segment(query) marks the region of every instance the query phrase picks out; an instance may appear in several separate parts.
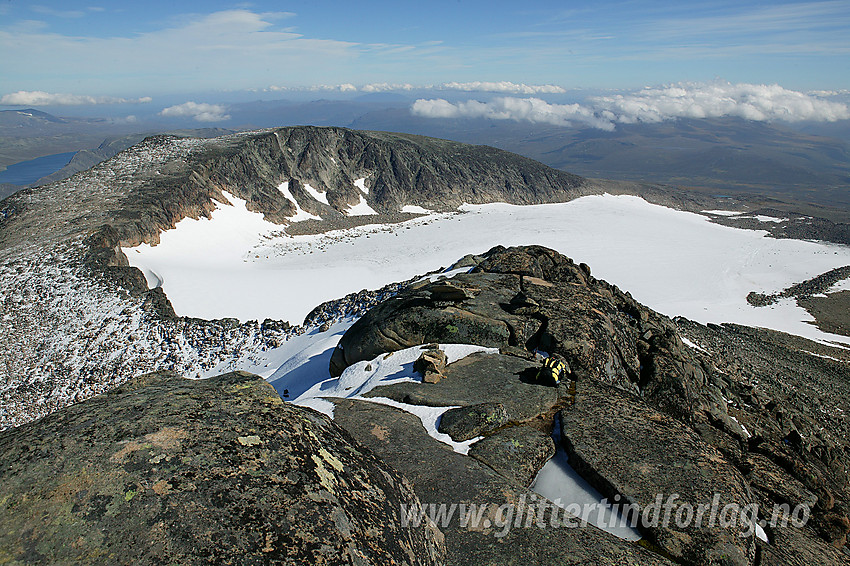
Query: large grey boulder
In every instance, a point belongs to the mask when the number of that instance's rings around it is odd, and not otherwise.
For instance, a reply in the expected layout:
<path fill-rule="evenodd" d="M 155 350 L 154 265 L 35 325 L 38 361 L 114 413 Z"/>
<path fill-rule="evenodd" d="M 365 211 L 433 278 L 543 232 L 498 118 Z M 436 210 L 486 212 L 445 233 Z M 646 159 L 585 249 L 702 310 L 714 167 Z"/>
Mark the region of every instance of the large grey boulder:
<path fill-rule="evenodd" d="M 426 522 L 411 528 L 400 524 L 400 506 L 419 504 L 408 482 L 321 413 L 284 403 L 270 385 L 255 375 L 237 372 L 201 381 L 185 380 L 169 374 L 151 374 L 136 379 L 107 394 L 67 408 L 35 422 L 0 433 L 0 563 L 181 564 L 219 563 L 258 564 L 394 564 L 429 565 L 442 563 L 442 533 Z"/>

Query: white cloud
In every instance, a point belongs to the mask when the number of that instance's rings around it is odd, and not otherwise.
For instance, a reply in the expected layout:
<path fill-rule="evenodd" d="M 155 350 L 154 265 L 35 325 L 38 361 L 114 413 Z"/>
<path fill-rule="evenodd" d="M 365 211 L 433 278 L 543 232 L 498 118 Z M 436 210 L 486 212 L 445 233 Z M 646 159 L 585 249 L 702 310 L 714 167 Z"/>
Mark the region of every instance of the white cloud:
<path fill-rule="evenodd" d="M 614 129 L 613 124 L 608 120 L 596 116 L 592 110 L 579 104 L 551 104 L 538 98 L 500 97 L 488 102 L 471 101 L 451 103 L 443 99 L 421 100 L 414 101 L 411 110 L 414 115 L 433 118 L 453 118 L 460 117 L 523 121 L 535 123 L 547 123 L 562 126 L 570 126 L 576 123 L 609 131 Z"/>
<path fill-rule="evenodd" d="M 446 91 L 479 92 L 490 92 L 514 94 L 559 94 L 567 92 L 565 88 L 555 85 L 530 85 L 508 81 L 490 82 L 472 81 L 474 82 L 449 82 L 436 85 L 428 84 L 395 83 L 379 82 L 366 84 L 359 86 L 349 83 L 334 85 L 315 85 L 307 87 L 293 87 L 273 86 L 263 89 L 267 91 L 322 91 L 345 92 L 362 92 L 367 93 L 423 90 Z"/>
<path fill-rule="evenodd" d="M 824 98 L 830 97 L 843 96 L 850 94 L 850 90 L 846 89 L 842 89 L 838 90 L 814 90 L 807 93 L 811 95 Z"/>
<path fill-rule="evenodd" d="M 346 81 L 354 72 L 352 64 L 362 52 L 358 43 L 308 37 L 280 26 L 280 20 L 293 15 L 289 13 L 261 13 L 237 9 L 198 15 L 176 17 L 170 26 L 155 30 L 107 37 L 54 33 L 50 27 L 26 26 L 19 22 L 12 26 L 0 25 L 0 74 L 6 83 L 17 84 L 15 88 L 62 91 L 70 81 L 85 77 L 87 88 L 101 90 L 119 86 L 126 91 L 165 85 L 170 92 L 198 92 L 210 89 L 221 89 L 224 83 L 231 89 L 253 87 L 258 79 L 282 68 L 291 76 L 313 83 L 322 83 L 327 76 L 335 76 Z"/>
<path fill-rule="evenodd" d="M 471 101 L 452 103 L 442 99 L 418 99 L 410 109 L 414 115 L 435 118 L 465 117 L 525 121 L 565 126 L 579 124 L 610 131 L 614 129 L 616 124 L 653 123 L 680 118 L 703 118 L 732 116 L 755 121 L 832 121 L 850 119 L 850 110 L 846 104 L 822 99 L 814 95 L 786 89 L 778 85 L 731 84 L 727 82 L 718 81 L 711 83 L 684 83 L 645 89 L 632 93 L 588 98 L 583 104 L 550 104 L 538 98 L 501 97 L 488 102 Z"/>
<path fill-rule="evenodd" d="M 778 85 L 736 84 L 720 81 L 709 83 L 681 83 L 655 88 L 647 88 L 631 94 L 591 98 L 591 103 L 602 116 L 620 123 L 655 122 L 683 117 L 700 118 L 732 116 L 757 121 L 832 121 L 850 118 L 850 111 L 845 104 L 825 100 L 809 94 L 786 89 Z"/>
<path fill-rule="evenodd" d="M 401 91 L 409 91 L 418 88 L 413 85 L 408 83 L 398 84 L 385 83 L 373 83 L 362 86 L 360 90 L 367 93 Z"/>
<path fill-rule="evenodd" d="M 58 10 L 47 6 L 39 5 L 34 5 L 29 8 L 35 12 L 45 15 L 63 18 L 79 18 L 84 16 L 86 12 L 79 10 Z"/>
<path fill-rule="evenodd" d="M 100 97 L 62 93 L 51 93 L 40 91 L 19 91 L 7 94 L 0 97 L 0 104 L 4 105 L 23 106 L 77 105 L 116 104 L 126 104 L 148 103 L 152 101 L 152 97 L 143 97 L 135 99 L 130 99 L 104 96 Z"/>
<path fill-rule="evenodd" d="M 354 85 L 350 83 L 342 83 L 344 84 L 332 85 L 313 85 L 305 87 L 293 87 L 272 85 L 262 90 L 266 92 L 349 92 L 355 92 L 359 89 Z"/>
<path fill-rule="evenodd" d="M 565 93 L 566 89 L 556 85 L 537 85 L 517 84 L 509 81 L 489 82 L 474 81 L 472 82 L 454 82 L 444 83 L 436 88 L 443 90 L 475 91 L 482 92 L 496 92 L 518 94 L 554 94 Z"/>
<path fill-rule="evenodd" d="M 203 103 L 197 103 L 190 101 L 183 104 L 168 107 L 162 110 L 159 114 L 166 117 L 190 117 L 199 122 L 214 122 L 227 120 L 231 118 L 226 113 L 226 107 L 222 105 Z"/>

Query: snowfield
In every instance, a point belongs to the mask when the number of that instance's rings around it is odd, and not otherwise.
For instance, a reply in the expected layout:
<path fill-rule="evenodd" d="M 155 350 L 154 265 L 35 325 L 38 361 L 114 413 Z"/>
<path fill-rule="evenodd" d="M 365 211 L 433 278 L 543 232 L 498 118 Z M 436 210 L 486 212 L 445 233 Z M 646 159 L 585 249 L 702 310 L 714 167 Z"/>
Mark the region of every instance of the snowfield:
<path fill-rule="evenodd" d="M 465 254 L 479 254 L 496 245 L 540 244 L 591 266 L 594 275 L 631 292 L 635 299 L 669 316 L 681 315 L 699 322 L 728 322 L 772 328 L 822 341 L 850 343 L 850 338 L 823 333 L 807 321 L 812 318 L 790 298 L 769 307 L 754 308 L 745 301 L 750 290 L 771 294 L 836 267 L 850 264 L 850 247 L 767 237 L 767 233 L 712 224 L 707 217 L 652 205 L 635 196 L 587 196 L 567 203 L 531 206 L 499 204 L 462 206 L 456 213 L 435 213 L 410 204 L 401 210 L 424 215 L 399 224 L 375 224 L 317 235 L 290 236 L 285 229 L 246 209 L 245 201 L 228 195 L 229 204 L 220 203 L 210 219 L 185 219 L 161 235 L 160 245 L 123 249 L 131 264 L 144 272 L 150 287 L 163 287 L 178 314 L 209 321 L 162 321 L 143 308 L 142 301 L 116 291 L 110 284 L 90 281 L 76 258 L 85 252 L 79 241 L 72 251 L 34 257 L 25 262 L 0 264 L 0 288 L 6 298 L 0 309 L 5 327 L 31 330 L 0 337 L 0 345 L 11 365 L 0 385 L 0 429 L 19 425 L 111 388 L 147 371 L 172 370 L 186 377 L 207 377 L 235 370 L 250 371 L 268 380 L 284 399 L 333 414 L 332 397 L 360 398 L 374 386 L 422 378 L 412 372 L 412 363 L 421 353 L 420 346 L 350 366 L 339 378 L 331 378 L 328 369 L 331 352 L 354 320 L 337 304 L 323 325 L 275 330 L 256 323 L 238 325 L 209 319 L 286 320 L 298 325 L 316 305 L 365 288 L 372 290 L 444 267 L 446 277 L 468 270 L 449 268 Z M 596 502 L 602 499 L 571 470 L 562 449 L 541 471 L 531 489 L 562 504 Z M 456 443 L 438 432 L 439 418 L 449 408 L 408 405 L 381 398 L 369 398 L 413 413 L 434 438 L 465 454 L 472 442 Z M 277 188 L 296 205 L 292 222 L 316 217 L 300 207 L 285 182 Z M 451 362 L 482 348 L 459 345 L 442 345 Z M 615 535 L 632 540 L 640 536 L 630 529 L 613 529 Z M 372 214 L 364 198 L 348 212 Z M 326 196 L 306 184 L 305 191 L 321 203 Z M 591 521 L 608 523 L 610 508 Z M 850 289 L 845 279 L 834 289 Z M 364 179 L 354 183 L 366 194 Z"/>
<path fill-rule="evenodd" d="M 152 285 L 160 282 L 179 315 L 207 318 L 233 317 L 242 320 L 285 319 L 297 325 L 316 304 L 365 288 L 375 288 L 450 264 L 467 253 L 480 253 L 496 245 L 537 244 L 553 248 L 579 262 L 590 264 L 594 274 L 628 291 L 639 301 L 669 316 L 683 316 L 702 323 L 730 322 L 770 328 L 815 339 L 849 343 L 850 339 L 825 333 L 808 323 L 812 318 L 790 298 L 769 307 L 754 308 L 745 301 L 750 290 L 771 293 L 850 262 L 850 247 L 768 237 L 765 231 L 737 229 L 712 223 L 704 216 L 653 205 L 635 196 L 585 196 L 567 203 L 527 206 L 501 204 L 463 205 L 458 213 L 434 213 L 399 224 L 365 226 L 318 235 L 288 236 L 282 226 L 266 222 L 261 215 L 247 211 L 242 200 L 228 196 L 234 206 L 220 205 L 210 219 L 184 219 L 174 229 L 162 233 L 160 245 L 124 249 L 131 263 L 148 274 Z"/>

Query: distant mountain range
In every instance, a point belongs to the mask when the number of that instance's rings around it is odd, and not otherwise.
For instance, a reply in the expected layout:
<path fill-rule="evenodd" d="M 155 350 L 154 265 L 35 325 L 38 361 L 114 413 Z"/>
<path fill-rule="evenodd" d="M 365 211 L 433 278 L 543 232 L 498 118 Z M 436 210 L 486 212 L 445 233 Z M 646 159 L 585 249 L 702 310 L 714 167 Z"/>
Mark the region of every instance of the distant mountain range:
<path fill-rule="evenodd" d="M 716 193 L 748 193 L 850 208 L 850 151 L 846 140 L 802 132 L 778 125 L 733 118 L 671 121 L 652 124 L 624 124 L 611 133 L 592 128 L 574 129 L 544 125 L 477 119 L 438 119 L 412 117 L 405 108 L 366 114 L 351 125 L 356 128 L 403 131 L 473 143 L 484 143 L 531 157 L 551 166 L 586 176 L 662 183 L 712 189 Z"/>
<path fill-rule="evenodd" d="M 683 119 L 651 124 L 620 124 L 613 133 L 591 128 L 571 128 L 519 122 L 476 119 L 435 119 L 412 116 L 406 99 L 366 98 L 348 101 L 321 100 L 310 102 L 266 101 L 231 105 L 228 110 L 236 130 L 293 125 L 342 126 L 358 129 L 409 133 L 495 147 L 530 157 L 548 165 L 588 177 L 671 184 L 702 189 L 710 195 L 747 195 L 850 210 L 850 125 L 847 121 L 790 125 L 750 121 L 734 118 L 706 119 Z M 112 155 L 142 139 L 147 134 L 164 132 L 163 125 L 119 123 L 93 119 L 59 118 L 43 112 L 29 109 L 0 112 L 0 167 L 46 154 L 84 150 L 68 168 L 40 182 L 57 180 Z M 205 136 L 203 130 L 183 130 L 186 135 Z M 207 130 L 210 135 L 225 133 L 221 130 Z"/>

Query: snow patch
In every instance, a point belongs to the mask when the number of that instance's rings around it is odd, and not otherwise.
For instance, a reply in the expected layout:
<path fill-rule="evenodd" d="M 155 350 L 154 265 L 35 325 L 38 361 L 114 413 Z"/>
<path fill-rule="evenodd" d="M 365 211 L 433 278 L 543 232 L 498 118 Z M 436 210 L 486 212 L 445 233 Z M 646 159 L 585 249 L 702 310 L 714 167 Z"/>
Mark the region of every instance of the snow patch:
<path fill-rule="evenodd" d="M 587 522 L 626 540 L 636 541 L 642 538 L 639 532 L 627 524 L 616 510 L 607 501 L 603 504 L 604 497 L 581 477 L 568 463 L 569 458 L 560 443 L 560 419 L 556 417 L 556 426 L 553 434 L 556 446 L 556 454 L 541 469 L 530 487 L 531 490 L 545 497 L 560 507 L 566 509 L 576 504 L 581 509 L 593 509 L 587 515 Z"/>
<path fill-rule="evenodd" d="M 352 206 L 345 212 L 349 216 L 375 215 L 379 214 L 369 206 L 366 201 L 363 195 L 359 195 L 360 200 L 358 204 Z"/>
<path fill-rule="evenodd" d="M 143 269 L 142 271 L 149 289 L 153 289 L 158 288 L 162 286 L 163 280 L 159 275 L 152 271 L 148 269 Z"/>
<path fill-rule="evenodd" d="M 312 373 L 313 384 L 294 399 L 294 404 L 312 407 L 333 417 L 333 404 L 316 403 L 316 399 L 341 398 L 356 399 L 383 404 L 399 408 L 419 417 L 424 427 L 433 438 L 450 446 L 457 452 L 465 454 L 477 438 L 464 442 L 455 442 L 447 435 L 438 432 L 437 428 L 442 414 L 453 407 L 433 407 L 407 404 L 380 397 L 363 397 L 375 387 L 403 382 L 414 382 L 421 383 L 422 377 L 413 370 L 413 364 L 426 349 L 425 346 L 416 346 L 399 351 L 382 354 L 370 361 L 362 361 L 351 365 L 337 378 L 331 378 L 328 373 L 328 364 L 324 363 L 323 370 Z M 440 344 L 440 348 L 446 355 L 449 364 L 476 352 L 497 353 L 498 349 L 465 344 Z M 298 381 L 291 380 L 288 373 L 282 375 L 274 385 L 279 392 L 283 386 Z"/>
<path fill-rule="evenodd" d="M 417 205 L 404 205 L 401 209 L 402 213 L 427 214 L 433 213 L 433 211 L 422 207 Z"/>
<path fill-rule="evenodd" d="M 313 198 L 318 201 L 326 205 L 329 205 L 326 192 L 320 192 L 315 189 L 308 183 L 304 183 L 303 186 L 304 190 Z"/>
<path fill-rule="evenodd" d="M 826 359 L 842 363 L 850 363 L 850 362 L 846 360 L 842 360 L 828 355 L 820 354 L 803 349 L 799 350 L 802 352 L 819 358 Z"/>
<path fill-rule="evenodd" d="M 786 222 L 790 220 L 789 218 L 778 218 L 769 216 L 761 215 L 749 215 L 747 216 L 738 216 L 733 219 L 755 219 L 761 222 L 770 222 L 777 223 Z"/>
<path fill-rule="evenodd" d="M 368 195 L 369 193 L 369 189 L 365 184 L 365 178 L 359 178 L 354 181 L 354 186 L 360 190 L 362 192 Z"/>
<path fill-rule="evenodd" d="M 761 215 L 756 215 L 755 217 L 758 221 L 763 222 L 772 222 L 776 223 L 787 222 L 791 219 L 787 218 L 778 218 L 769 216 Z"/>
<path fill-rule="evenodd" d="M 752 437 L 752 435 L 743 424 L 739 422 L 737 418 L 731 415 L 729 415 L 730 419 L 735 422 L 739 426 L 746 436 L 748 438 Z"/>
<path fill-rule="evenodd" d="M 701 213 L 714 215 L 719 216 L 736 216 L 743 213 L 738 211 L 722 210 L 702 210 Z"/>
<path fill-rule="evenodd" d="M 825 293 L 833 293 L 841 291 L 850 291 L 850 278 L 847 278 L 838 282 L 829 288 Z"/>
<path fill-rule="evenodd" d="M 417 280 L 417 282 L 424 281 L 434 282 L 441 279 L 448 279 L 452 278 L 456 275 L 470 272 L 475 266 L 469 266 L 453 269 L 447 269 L 438 273 L 428 275 Z"/>
<path fill-rule="evenodd" d="M 706 353 L 709 353 L 705 349 L 696 344 L 687 338 L 683 336 L 684 337 L 681 337 L 683 343 L 688 346 L 699 351 Z"/>
<path fill-rule="evenodd" d="M 295 215 L 288 217 L 292 222 L 297 222 L 310 219 L 314 219 L 321 220 L 321 217 L 312 214 L 302 209 L 289 188 L 289 182 L 285 181 L 278 186 L 278 188 L 283 194 L 286 199 L 294 204 L 296 211 Z"/>

